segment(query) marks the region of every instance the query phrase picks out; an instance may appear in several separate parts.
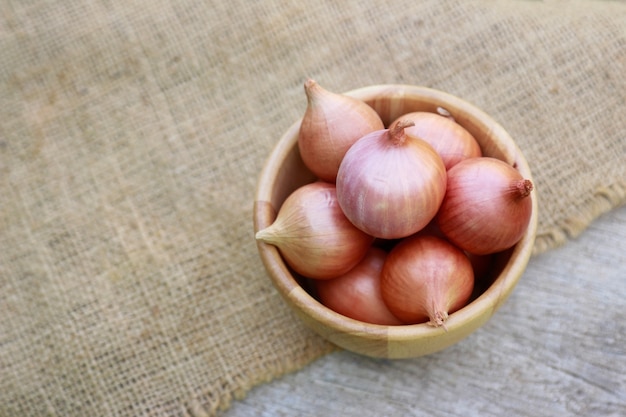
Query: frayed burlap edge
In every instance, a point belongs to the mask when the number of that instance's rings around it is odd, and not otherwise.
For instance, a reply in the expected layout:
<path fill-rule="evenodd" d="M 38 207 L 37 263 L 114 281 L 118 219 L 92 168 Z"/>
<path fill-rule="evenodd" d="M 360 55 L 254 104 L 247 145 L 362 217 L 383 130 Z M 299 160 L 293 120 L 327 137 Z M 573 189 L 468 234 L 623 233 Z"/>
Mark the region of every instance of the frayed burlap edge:
<path fill-rule="evenodd" d="M 185 404 L 186 417 L 208 417 L 217 415 L 231 408 L 234 401 L 241 401 L 255 388 L 269 382 L 277 380 L 290 374 L 301 370 L 324 356 L 342 349 L 326 341 L 325 348 L 308 357 L 299 357 L 297 361 L 290 362 L 286 364 L 279 362 L 272 364 L 277 367 L 269 371 L 265 375 L 260 377 L 255 373 L 246 374 L 245 372 L 234 377 L 236 384 L 234 391 L 229 390 L 220 393 L 216 396 L 209 394 L 207 395 L 194 397 Z"/>
<path fill-rule="evenodd" d="M 586 230 L 593 221 L 602 215 L 616 208 L 626 204 L 626 182 L 620 181 L 607 186 L 598 188 L 593 194 L 593 197 L 579 207 L 579 209 L 575 216 L 568 217 L 546 229 L 538 232 L 533 250 L 533 255 L 537 255 L 556 248 L 563 245 L 569 241 L 578 237 Z M 541 209 L 541 201 L 539 201 L 539 206 Z"/>

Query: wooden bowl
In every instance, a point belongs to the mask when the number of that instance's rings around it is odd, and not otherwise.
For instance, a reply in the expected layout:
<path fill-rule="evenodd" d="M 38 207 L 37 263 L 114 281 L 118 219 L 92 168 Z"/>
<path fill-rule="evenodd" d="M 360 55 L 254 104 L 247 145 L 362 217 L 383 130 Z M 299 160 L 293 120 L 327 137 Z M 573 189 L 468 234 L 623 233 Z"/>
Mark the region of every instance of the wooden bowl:
<path fill-rule="evenodd" d="M 274 246 L 257 241 L 259 253 L 273 284 L 288 304 L 309 327 L 331 342 L 345 349 L 372 357 L 397 358 L 417 357 L 439 351 L 460 341 L 484 324 L 506 300 L 522 275 L 530 257 L 537 229 L 537 208 L 536 191 L 531 194 L 533 211 L 529 226 L 523 238 L 512 248 L 496 255 L 488 284 L 476 294 L 468 305 L 448 316 L 447 331 L 424 324 L 393 326 L 376 325 L 350 319 L 327 308 L 306 290 L 303 279 L 292 272 Z M 344 94 L 364 100 L 377 111 L 386 125 L 403 114 L 415 111 L 437 112 L 439 107 L 445 109 L 477 139 L 485 156 L 495 157 L 514 165 L 525 178 L 532 179 L 528 164 L 518 147 L 506 131 L 488 115 L 470 103 L 449 94 L 429 88 L 405 85 L 376 85 L 350 91 Z M 253 215 L 255 232 L 272 224 L 281 205 L 288 195 L 300 186 L 316 179 L 304 165 L 298 151 L 297 140 L 301 119 L 293 124 L 279 140 L 262 171 L 258 181 Z"/>

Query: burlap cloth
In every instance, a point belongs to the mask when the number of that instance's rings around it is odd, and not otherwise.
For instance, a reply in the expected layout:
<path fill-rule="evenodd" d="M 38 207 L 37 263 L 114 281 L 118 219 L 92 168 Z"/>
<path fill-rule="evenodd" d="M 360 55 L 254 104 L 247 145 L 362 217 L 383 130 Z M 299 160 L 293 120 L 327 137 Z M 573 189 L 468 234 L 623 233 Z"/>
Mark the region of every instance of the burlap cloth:
<path fill-rule="evenodd" d="M 541 208 L 537 252 L 548 250 L 578 235 L 596 216 L 626 201 L 626 3 L 613 1 L 372 1 L 248 2 L 244 1 L 152 0 L 1 0 L 0 9 L 0 416 L 188 416 L 215 415 L 253 386 L 299 368 L 334 348 L 299 323 L 281 300 L 262 268 L 253 237 L 251 213 L 257 176 L 277 139 L 305 111 L 303 80 L 311 76 L 328 89 L 340 92 L 370 84 L 401 83 L 429 86 L 463 97 L 491 114 L 515 138 L 533 168 Z"/>

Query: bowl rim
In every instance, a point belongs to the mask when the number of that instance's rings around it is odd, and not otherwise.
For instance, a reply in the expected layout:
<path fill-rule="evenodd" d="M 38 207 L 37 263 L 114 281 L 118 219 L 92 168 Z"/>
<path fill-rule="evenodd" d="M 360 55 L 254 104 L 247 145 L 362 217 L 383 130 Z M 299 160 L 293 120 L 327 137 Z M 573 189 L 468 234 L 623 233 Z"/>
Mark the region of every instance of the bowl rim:
<path fill-rule="evenodd" d="M 447 332 L 424 323 L 395 326 L 372 324 L 355 320 L 335 312 L 310 295 L 295 279 L 274 246 L 257 240 L 257 245 L 262 261 L 271 280 L 278 291 L 296 311 L 337 332 L 343 332 L 365 338 L 386 338 L 388 342 L 398 342 L 420 340 L 426 341 L 442 337 L 463 338 L 489 320 L 509 296 L 521 277 L 532 254 L 538 223 L 538 209 L 537 192 L 531 193 L 532 203 L 531 218 L 527 229 L 521 240 L 511 249 L 510 258 L 492 284 L 468 304 L 450 315 L 446 323 Z M 487 129 L 490 135 L 497 137 L 505 146 L 502 159 L 509 159 L 524 176 L 534 182 L 529 166 L 521 151 L 506 130 L 489 115 L 468 101 L 442 91 L 427 87 L 403 84 L 383 84 L 363 87 L 348 91 L 344 94 L 370 102 L 382 94 L 398 98 L 410 96 L 434 105 L 441 105 L 453 114 L 470 115 L 472 120 L 479 122 L 481 129 Z M 302 117 L 291 125 L 281 137 L 269 155 L 258 178 L 254 203 L 254 232 L 270 225 L 279 209 L 270 203 L 276 199 L 274 186 L 287 157 L 297 151 L 297 136 Z"/>

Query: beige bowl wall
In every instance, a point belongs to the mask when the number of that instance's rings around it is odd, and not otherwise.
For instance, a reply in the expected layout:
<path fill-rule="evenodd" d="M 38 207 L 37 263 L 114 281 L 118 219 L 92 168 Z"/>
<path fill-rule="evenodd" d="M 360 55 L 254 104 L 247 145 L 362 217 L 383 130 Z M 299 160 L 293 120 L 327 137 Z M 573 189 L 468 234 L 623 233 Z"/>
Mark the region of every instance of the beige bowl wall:
<path fill-rule="evenodd" d="M 506 300 L 522 275 L 530 257 L 537 229 L 537 200 L 535 191 L 531 194 L 533 210 L 528 230 L 519 243 L 509 250 L 497 255 L 492 284 L 465 307 L 449 316 L 447 323 L 447 331 L 424 324 L 397 326 L 387 326 L 368 324 L 345 317 L 325 307 L 306 291 L 301 284 L 302 280 L 290 271 L 273 245 L 257 242 L 260 256 L 275 287 L 306 325 L 331 342 L 348 350 L 373 357 L 396 358 L 416 357 L 439 351 L 460 341 L 484 324 Z M 471 104 L 447 93 L 423 87 L 403 85 L 377 85 L 350 91 L 344 94 L 361 99 L 366 102 L 378 112 L 386 125 L 403 114 L 415 111 L 437 112 L 439 107 L 445 109 L 477 139 L 485 156 L 491 156 L 506 161 L 517 168 L 525 178 L 532 179 L 529 167 L 521 152 L 507 132 L 489 116 Z M 281 205 L 288 195 L 300 186 L 315 180 L 314 176 L 306 169 L 299 155 L 297 140 L 300 121 L 296 121 L 280 139 L 267 161 L 258 181 L 253 215 L 255 232 L 272 224 Z"/>

